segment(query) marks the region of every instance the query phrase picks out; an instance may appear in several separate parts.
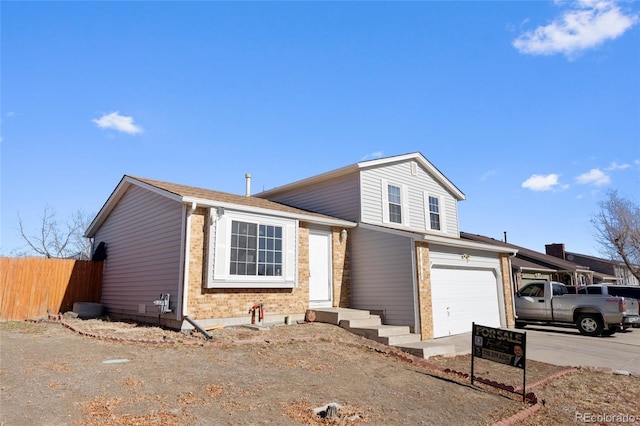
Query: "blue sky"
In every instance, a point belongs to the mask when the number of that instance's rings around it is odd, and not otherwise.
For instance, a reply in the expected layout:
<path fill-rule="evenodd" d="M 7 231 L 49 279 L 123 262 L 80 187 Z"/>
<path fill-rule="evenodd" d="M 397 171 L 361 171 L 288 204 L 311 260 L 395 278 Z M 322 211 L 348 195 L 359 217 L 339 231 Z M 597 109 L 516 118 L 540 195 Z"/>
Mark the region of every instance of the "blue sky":
<path fill-rule="evenodd" d="M 360 161 L 420 151 L 468 197 L 458 205 L 461 230 L 501 239 L 506 230 L 509 242 L 542 252 L 547 243 L 564 243 L 569 251 L 599 255 L 590 220 L 608 189 L 638 203 L 640 179 L 640 3 L 604 0 L 570 2 L 91 2 L 1 2 L 1 254 L 10 256 L 25 248 L 17 230 L 19 213 L 28 232 L 37 234 L 44 207 L 50 207 L 61 221 L 79 210 L 97 213 L 124 174 L 128 174 L 242 194 L 245 173 L 252 173 L 254 193 Z"/>

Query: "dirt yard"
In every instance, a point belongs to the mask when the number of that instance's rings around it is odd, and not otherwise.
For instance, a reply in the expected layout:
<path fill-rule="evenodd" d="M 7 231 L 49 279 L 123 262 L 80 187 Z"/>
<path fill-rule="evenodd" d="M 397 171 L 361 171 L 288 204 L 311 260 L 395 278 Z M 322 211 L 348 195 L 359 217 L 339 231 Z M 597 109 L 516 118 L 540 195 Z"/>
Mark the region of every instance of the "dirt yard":
<path fill-rule="evenodd" d="M 200 334 L 187 335 L 157 328 L 96 320 L 64 319 L 66 326 L 60 323 L 0 322 L 0 425 L 92 425 L 331 424 L 369 424 L 478 425 L 491 424 L 531 409 L 532 405 L 521 402 L 521 396 L 480 384 L 471 387 L 468 377 L 443 370 L 449 368 L 465 374 L 471 369 L 469 357 L 433 358 L 425 362 L 408 355 L 397 355 L 394 349 L 354 335 L 332 325 L 309 323 L 272 327 L 264 331 L 233 327 L 212 331 L 213 339 L 207 342 Z M 611 416 L 596 424 L 628 424 L 629 415 L 639 423 L 640 378 L 582 370 L 544 381 L 555 374 L 563 374 L 565 368 L 529 361 L 527 374 L 528 392 L 534 392 L 545 405 L 517 424 L 533 425 L 575 423 L 577 413 Z M 476 376 L 518 387 L 522 380 L 522 370 L 480 360 L 475 369 Z M 313 409 L 334 402 L 341 406 L 336 416 L 323 419 L 314 414 Z M 616 415 L 626 415 L 627 422 L 618 422 Z"/>

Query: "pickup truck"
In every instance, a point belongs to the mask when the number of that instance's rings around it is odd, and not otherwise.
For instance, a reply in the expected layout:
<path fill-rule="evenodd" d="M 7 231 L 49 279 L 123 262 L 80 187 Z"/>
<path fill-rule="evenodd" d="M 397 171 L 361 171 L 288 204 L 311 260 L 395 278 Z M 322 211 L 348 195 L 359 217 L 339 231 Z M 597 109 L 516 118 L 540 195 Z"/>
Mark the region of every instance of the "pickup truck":
<path fill-rule="evenodd" d="M 624 298 L 601 295 L 589 295 L 569 294 L 566 286 L 562 283 L 549 281 L 528 283 L 518 291 L 515 298 L 516 317 L 516 328 L 524 327 L 528 323 L 534 323 L 551 325 L 574 324 L 581 334 L 592 336 L 610 336 L 620 329 L 623 323 L 623 313 L 626 308 Z"/>
<path fill-rule="evenodd" d="M 626 309 L 623 313 L 623 328 L 625 329 L 631 327 L 640 327 L 640 310 L 637 298 L 640 298 L 640 287 L 636 288 L 606 284 L 594 284 L 592 285 L 582 286 L 577 288 L 578 294 L 592 294 L 605 295 L 619 297 L 624 297 L 626 305 Z"/>

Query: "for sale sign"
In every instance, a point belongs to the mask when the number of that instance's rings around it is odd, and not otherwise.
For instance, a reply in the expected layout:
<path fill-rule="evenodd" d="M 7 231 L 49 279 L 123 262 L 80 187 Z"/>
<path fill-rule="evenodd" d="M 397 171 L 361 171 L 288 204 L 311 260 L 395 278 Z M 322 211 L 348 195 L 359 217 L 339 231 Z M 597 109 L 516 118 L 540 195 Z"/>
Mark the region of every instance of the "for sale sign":
<path fill-rule="evenodd" d="M 522 396 L 524 402 L 526 393 L 526 333 L 522 333 L 518 332 L 485 326 L 473 323 L 472 326 L 472 345 L 471 368 L 471 383 L 474 384 L 474 360 L 476 357 L 519 368 L 523 370 Z M 483 383 L 495 386 L 492 383 L 479 379 Z M 512 392 L 520 394 L 519 392 L 514 391 Z"/>
<path fill-rule="evenodd" d="M 481 358 L 508 365 L 524 369 L 526 360 L 526 334 L 509 330 L 506 330 L 473 324 L 473 353 L 475 357 Z"/>

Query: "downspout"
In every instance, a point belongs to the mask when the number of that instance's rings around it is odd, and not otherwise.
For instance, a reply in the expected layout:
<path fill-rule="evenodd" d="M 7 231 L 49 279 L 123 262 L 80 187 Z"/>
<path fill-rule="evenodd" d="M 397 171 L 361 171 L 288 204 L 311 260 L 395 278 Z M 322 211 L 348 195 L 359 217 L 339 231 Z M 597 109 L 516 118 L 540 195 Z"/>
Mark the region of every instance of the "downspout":
<path fill-rule="evenodd" d="M 181 286 L 178 288 L 183 292 L 179 295 L 182 305 L 182 309 L 176 311 L 177 320 L 182 320 L 181 316 L 186 318 L 188 314 L 187 306 L 188 300 L 189 272 L 190 254 L 191 228 L 191 216 L 195 211 L 197 206 L 197 202 L 193 202 L 188 210 L 184 213 L 186 217 L 184 220 L 185 226 L 183 227 L 184 237 L 183 239 L 184 245 L 181 251 L 181 258 L 182 256 L 181 264 L 183 281 Z"/>
<path fill-rule="evenodd" d="M 517 284 L 515 275 L 513 272 L 512 262 L 511 259 L 516 256 L 516 253 L 510 253 L 508 259 L 509 274 L 510 280 L 511 299 L 512 301 L 511 306 L 513 318 L 515 323 L 517 316 L 515 305 L 515 296 Z M 505 234 L 505 240 L 506 238 L 506 232 Z"/>
<path fill-rule="evenodd" d="M 207 339 L 208 340 L 212 339 L 212 336 L 207 331 L 194 321 L 187 316 L 185 315 L 184 319 L 191 324 L 195 328 L 204 335 Z"/>
<path fill-rule="evenodd" d="M 416 253 L 416 240 L 411 238 L 411 242 L 412 272 L 413 289 L 414 311 L 414 333 L 420 334 L 422 340 L 423 339 L 421 331 L 422 324 L 421 323 L 421 309 L 419 297 L 420 297 L 419 287 L 423 272 L 422 271 L 422 246 L 418 247 L 418 253 Z M 419 255 L 419 263 L 418 265 L 415 258 Z M 419 269 L 420 277 L 418 277 L 418 267 Z"/>

